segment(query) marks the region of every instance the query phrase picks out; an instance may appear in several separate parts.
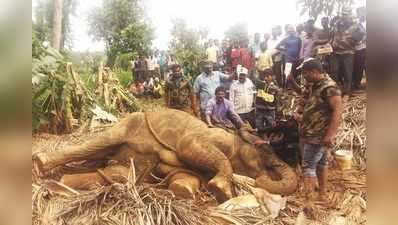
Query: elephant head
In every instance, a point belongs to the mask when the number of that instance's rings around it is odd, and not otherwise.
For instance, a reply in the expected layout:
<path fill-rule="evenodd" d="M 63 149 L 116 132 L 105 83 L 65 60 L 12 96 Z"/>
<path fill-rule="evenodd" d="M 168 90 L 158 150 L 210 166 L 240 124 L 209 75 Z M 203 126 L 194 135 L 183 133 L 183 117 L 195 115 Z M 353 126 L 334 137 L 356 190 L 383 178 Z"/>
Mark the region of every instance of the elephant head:
<path fill-rule="evenodd" d="M 271 193 L 286 195 L 296 192 L 298 182 L 297 180 L 297 176 L 293 169 L 287 164 L 280 159 L 275 153 L 270 144 L 266 143 L 259 137 L 253 134 L 253 131 L 250 127 L 244 126 L 239 131 L 241 138 L 252 146 L 253 150 L 257 152 L 260 167 L 262 170 L 256 178 L 256 186 L 265 189 Z M 254 143 L 262 143 L 258 145 L 254 145 Z"/>

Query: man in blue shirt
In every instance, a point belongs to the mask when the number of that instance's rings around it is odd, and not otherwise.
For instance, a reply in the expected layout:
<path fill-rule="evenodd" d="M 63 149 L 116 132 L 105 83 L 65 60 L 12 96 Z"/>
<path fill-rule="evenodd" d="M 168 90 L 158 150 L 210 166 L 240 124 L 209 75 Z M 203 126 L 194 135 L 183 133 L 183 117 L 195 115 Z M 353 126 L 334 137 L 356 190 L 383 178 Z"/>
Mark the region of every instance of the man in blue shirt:
<path fill-rule="evenodd" d="M 232 75 L 227 75 L 221 72 L 217 71 L 213 71 L 213 63 L 209 61 L 204 61 L 206 62 L 202 62 L 202 66 L 203 72 L 197 76 L 194 82 L 194 92 L 199 101 L 195 101 L 200 103 L 201 120 L 206 121 L 206 115 L 205 111 L 206 109 L 207 103 L 211 98 L 215 97 L 215 91 L 218 86 L 221 86 L 222 82 L 224 82 L 232 79 Z"/>
<path fill-rule="evenodd" d="M 298 63 L 300 52 L 302 45 L 302 43 L 301 38 L 296 35 L 295 28 L 291 25 L 286 25 L 285 28 L 287 35 L 287 37 L 282 40 L 276 47 L 277 50 L 281 51 L 284 57 L 285 65 L 289 63 L 291 64 L 292 72 L 294 77 L 296 77 L 297 73 L 295 68 L 297 67 L 299 63 Z M 282 76 L 282 83 L 281 87 L 286 87 L 286 76 L 290 74 L 285 74 L 285 76 Z"/>

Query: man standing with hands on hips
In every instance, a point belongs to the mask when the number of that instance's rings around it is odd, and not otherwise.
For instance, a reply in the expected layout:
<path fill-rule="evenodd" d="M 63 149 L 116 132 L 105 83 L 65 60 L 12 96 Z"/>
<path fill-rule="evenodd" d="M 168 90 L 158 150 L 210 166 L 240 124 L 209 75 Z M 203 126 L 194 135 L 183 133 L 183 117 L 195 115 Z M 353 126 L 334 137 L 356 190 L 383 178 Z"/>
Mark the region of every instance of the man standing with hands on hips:
<path fill-rule="evenodd" d="M 332 144 L 341 121 L 341 116 L 343 107 L 342 102 L 341 92 L 337 85 L 327 74 L 322 72 L 322 66 L 319 60 L 310 58 L 302 63 L 297 69 L 301 69 L 303 75 L 307 82 L 313 83 L 311 93 L 304 107 L 303 115 L 294 114 L 295 119 L 300 122 L 300 133 L 304 143 L 302 168 L 303 167 L 304 186 L 307 200 L 311 201 L 316 199 L 314 197 L 314 192 L 317 181 L 319 185 L 319 200 L 326 201 L 326 186 L 328 170 L 328 152 Z"/>

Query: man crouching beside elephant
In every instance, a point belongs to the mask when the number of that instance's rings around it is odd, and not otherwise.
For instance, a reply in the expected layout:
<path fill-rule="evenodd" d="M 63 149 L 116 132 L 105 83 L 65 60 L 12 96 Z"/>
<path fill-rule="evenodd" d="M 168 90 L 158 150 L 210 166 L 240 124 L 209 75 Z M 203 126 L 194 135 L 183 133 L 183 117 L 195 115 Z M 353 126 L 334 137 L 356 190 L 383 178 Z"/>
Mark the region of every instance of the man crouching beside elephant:
<path fill-rule="evenodd" d="M 297 177 L 293 169 L 277 157 L 270 145 L 262 142 L 260 138 L 249 132 L 250 129 L 240 128 L 240 135 L 232 133 L 220 128 L 208 128 L 207 124 L 188 113 L 172 109 L 166 109 L 158 112 L 132 113 L 117 124 L 103 133 L 84 144 L 50 152 L 42 152 L 34 155 L 34 161 L 42 171 L 48 171 L 55 167 L 62 166 L 68 163 L 80 161 L 97 161 L 104 158 L 118 162 L 118 165 L 127 166 L 126 170 L 103 165 L 95 174 L 97 178 L 111 181 L 115 176 L 115 180 L 122 179 L 112 171 L 129 171 L 128 166 L 132 158 L 139 174 L 147 174 L 149 178 L 151 173 L 156 171 L 162 174 L 171 190 L 181 196 L 193 195 L 198 191 L 200 186 L 204 186 L 215 195 L 218 201 L 222 202 L 233 197 L 232 184 L 232 177 L 234 173 L 254 178 L 257 187 L 265 189 L 271 193 L 287 195 L 297 191 Z M 253 143 L 261 143 L 256 147 Z"/>
<path fill-rule="evenodd" d="M 215 89 L 215 97 L 211 98 L 207 103 L 206 109 L 205 114 L 206 112 L 206 121 L 209 128 L 216 126 L 235 129 L 234 128 L 241 129 L 243 122 L 239 115 L 234 111 L 233 107 L 233 103 L 225 98 L 225 91 L 224 87 L 220 86 Z"/>

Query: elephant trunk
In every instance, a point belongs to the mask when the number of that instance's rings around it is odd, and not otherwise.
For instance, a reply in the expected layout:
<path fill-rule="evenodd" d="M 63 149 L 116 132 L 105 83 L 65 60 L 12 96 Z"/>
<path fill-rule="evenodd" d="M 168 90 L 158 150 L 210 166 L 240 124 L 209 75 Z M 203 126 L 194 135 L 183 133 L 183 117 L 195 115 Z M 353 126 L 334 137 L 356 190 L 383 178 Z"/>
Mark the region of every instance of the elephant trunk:
<path fill-rule="evenodd" d="M 264 163 L 267 170 L 270 170 L 270 173 L 277 175 L 275 176 L 271 176 L 266 171 L 256 178 L 255 185 L 275 194 L 288 195 L 293 193 L 296 191 L 298 183 L 296 174 L 292 168 L 284 162 L 278 158 L 278 156 L 274 153 L 272 149 L 268 147 L 263 147 L 262 152 Z"/>

